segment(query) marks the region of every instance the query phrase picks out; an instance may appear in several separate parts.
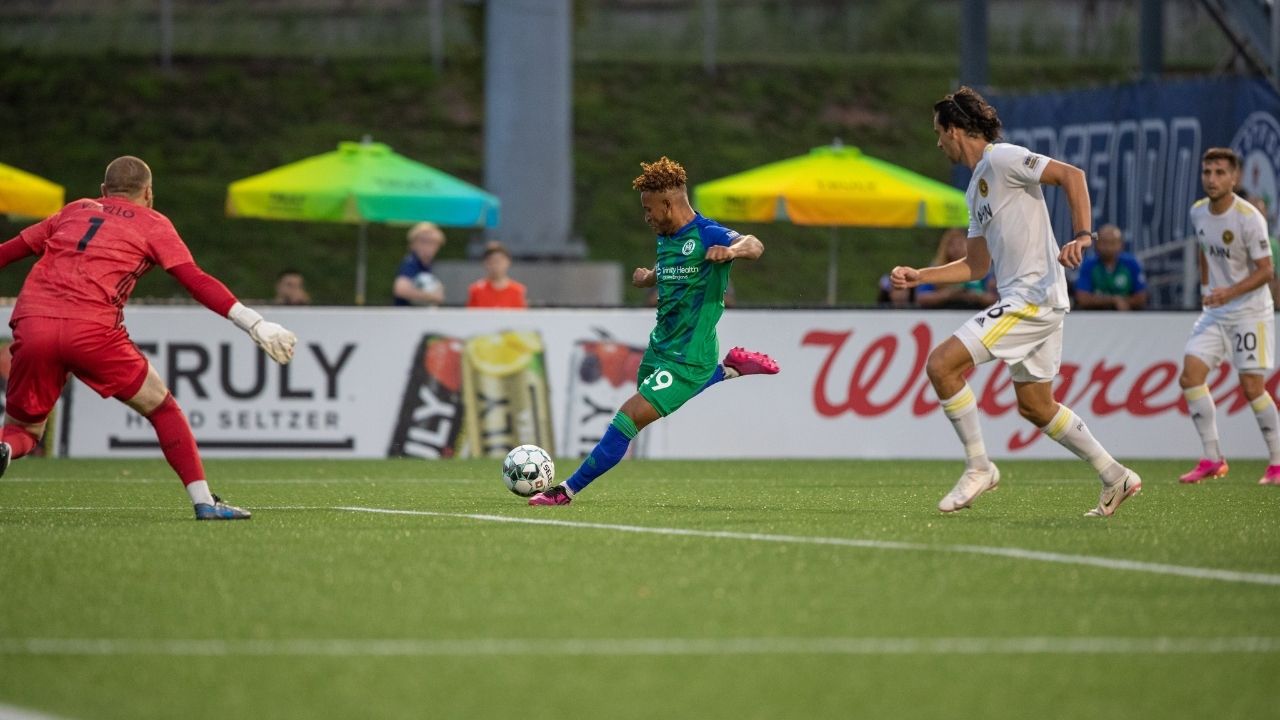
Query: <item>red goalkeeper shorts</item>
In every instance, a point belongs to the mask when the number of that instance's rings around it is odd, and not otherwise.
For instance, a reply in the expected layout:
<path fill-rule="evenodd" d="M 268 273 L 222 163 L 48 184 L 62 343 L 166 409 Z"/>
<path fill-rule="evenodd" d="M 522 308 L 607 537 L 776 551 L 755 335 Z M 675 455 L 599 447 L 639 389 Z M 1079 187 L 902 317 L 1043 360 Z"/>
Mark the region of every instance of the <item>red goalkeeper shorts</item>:
<path fill-rule="evenodd" d="M 43 421 L 52 409 L 71 373 L 102 396 L 127 400 L 137 394 L 146 378 L 150 363 L 131 340 L 124 326 L 109 327 L 91 321 L 38 317 L 27 317 L 19 320 L 13 328 L 14 341 L 11 346 L 12 362 L 6 393 L 6 412 L 22 423 L 37 423 Z"/>

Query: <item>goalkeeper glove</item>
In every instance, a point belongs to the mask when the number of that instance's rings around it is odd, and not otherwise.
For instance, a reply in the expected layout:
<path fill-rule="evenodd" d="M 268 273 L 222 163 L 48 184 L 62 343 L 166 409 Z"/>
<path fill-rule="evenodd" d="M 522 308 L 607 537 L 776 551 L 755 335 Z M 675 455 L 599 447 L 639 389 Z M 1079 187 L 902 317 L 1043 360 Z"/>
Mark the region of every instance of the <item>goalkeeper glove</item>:
<path fill-rule="evenodd" d="M 297 340 L 296 335 L 276 323 L 264 320 L 261 314 L 236 301 L 226 317 L 247 333 L 255 343 L 279 364 L 286 364 L 292 359 L 295 345 Z"/>

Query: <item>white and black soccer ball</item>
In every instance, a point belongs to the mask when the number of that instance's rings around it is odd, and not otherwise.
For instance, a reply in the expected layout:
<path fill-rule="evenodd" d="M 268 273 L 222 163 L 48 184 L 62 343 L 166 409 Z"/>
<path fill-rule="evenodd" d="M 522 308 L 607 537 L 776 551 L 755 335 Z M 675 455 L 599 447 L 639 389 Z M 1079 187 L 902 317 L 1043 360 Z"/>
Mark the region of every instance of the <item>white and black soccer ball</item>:
<path fill-rule="evenodd" d="M 512 449 L 504 460 L 502 468 L 503 480 L 510 491 L 519 496 L 528 497 L 548 489 L 554 485 L 555 470 L 554 463 L 549 454 L 539 446 L 526 444 Z"/>
<path fill-rule="evenodd" d="M 426 292 L 433 292 L 439 289 L 441 285 L 440 281 L 433 273 L 424 271 L 417 274 L 413 279 L 414 284 L 417 289 Z"/>

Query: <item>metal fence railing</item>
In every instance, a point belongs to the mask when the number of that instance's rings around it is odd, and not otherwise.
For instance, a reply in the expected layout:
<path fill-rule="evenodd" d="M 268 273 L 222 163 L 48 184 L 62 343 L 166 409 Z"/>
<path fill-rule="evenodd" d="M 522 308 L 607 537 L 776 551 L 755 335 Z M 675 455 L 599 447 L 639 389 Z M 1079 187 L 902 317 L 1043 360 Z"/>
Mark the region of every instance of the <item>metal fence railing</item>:
<path fill-rule="evenodd" d="M 0 3 L 0 48 L 56 53 L 102 52 L 156 54 L 165 49 L 182 55 L 342 56 L 479 54 L 484 38 L 483 0 L 219 0 L 114 0 L 5 0 Z M 808 58 L 891 53 L 956 54 L 963 0 L 575 0 L 574 51 L 580 58 L 680 58 L 709 64 L 738 59 L 792 62 Z M 989 0 L 990 41 L 992 54 L 1041 55 L 1133 61 L 1140 6 L 1131 0 Z M 1200 63 L 1219 59 L 1229 48 L 1205 8 L 1196 3 L 1165 3 L 1166 61 Z"/>

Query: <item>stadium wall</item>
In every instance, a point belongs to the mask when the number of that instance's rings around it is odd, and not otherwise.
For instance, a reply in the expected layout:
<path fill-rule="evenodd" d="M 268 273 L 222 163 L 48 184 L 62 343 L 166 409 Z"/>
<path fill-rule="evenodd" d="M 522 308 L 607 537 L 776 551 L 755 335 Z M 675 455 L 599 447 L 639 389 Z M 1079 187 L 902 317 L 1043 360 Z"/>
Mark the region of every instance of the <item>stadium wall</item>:
<path fill-rule="evenodd" d="M 1095 227 L 1114 222 L 1124 231 L 1128 247 L 1145 264 L 1153 302 L 1160 308 L 1195 306 L 1199 282 L 1187 213 L 1192 202 L 1201 196 L 1200 157 L 1208 147 L 1232 147 L 1244 160 L 1240 186 L 1266 200 L 1268 224 L 1273 235 L 1280 221 L 1280 121 L 1280 95 L 1261 78 L 1221 77 L 1140 82 L 1080 90 L 1014 95 L 993 94 L 992 101 L 999 109 L 1007 140 L 1083 168 L 1088 176 Z M 1047 192 L 1056 236 L 1063 239 L 1072 233 L 1069 208 L 1062 192 Z M 958 170 L 955 177 L 961 185 L 968 183 L 968 171 Z"/>
<path fill-rule="evenodd" d="M 530 441 L 552 448 L 559 457 L 579 456 L 592 447 L 620 403 L 634 392 L 635 372 L 653 322 L 652 311 L 631 309 L 499 311 L 436 309 L 276 308 L 269 317 L 296 331 L 300 340 L 292 365 L 275 367 L 232 324 L 200 308 L 135 307 L 125 313 L 130 332 L 180 399 L 206 456 L 366 458 L 403 455 L 427 458 L 504 453 L 509 446 Z M 957 458 L 958 444 L 922 372 L 929 349 L 968 318 L 962 311 L 790 311 L 733 309 L 720 323 L 721 346 L 743 345 L 771 353 L 783 368 L 775 377 L 747 377 L 718 385 L 641 434 L 632 452 L 650 458 L 789 457 L 876 458 Z M 1194 313 L 1075 313 L 1068 317 L 1059 397 L 1078 412 L 1113 453 L 1121 457 L 1196 457 L 1200 446 L 1177 387 L 1179 363 Z M 103 400 L 76 380 L 65 391 L 57 436 L 60 454 L 73 457 L 159 456 L 150 424 L 114 400 Z M 979 399 L 989 451 L 1003 458 L 1066 458 L 1070 455 L 1019 418 L 1008 371 L 995 362 L 979 369 L 969 381 Z M 1255 421 L 1228 367 L 1210 374 L 1224 450 L 1232 459 L 1264 457 Z M 1267 384 L 1274 395 L 1280 373 L 1271 372 Z"/>

